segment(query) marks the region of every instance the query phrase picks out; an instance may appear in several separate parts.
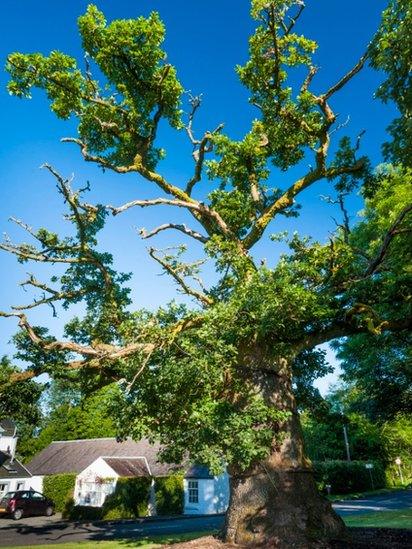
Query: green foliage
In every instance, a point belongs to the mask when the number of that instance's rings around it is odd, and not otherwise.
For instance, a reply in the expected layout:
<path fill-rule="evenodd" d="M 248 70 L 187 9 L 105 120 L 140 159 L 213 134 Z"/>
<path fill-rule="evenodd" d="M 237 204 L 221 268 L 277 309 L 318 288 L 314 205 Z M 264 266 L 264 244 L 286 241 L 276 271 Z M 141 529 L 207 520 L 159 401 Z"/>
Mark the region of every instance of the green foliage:
<path fill-rule="evenodd" d="M 396 418 L 390 421 L 386 421 L 381 427 L 381 431 L 387 452 L 388 460 L 387 475 L 391 484 L 400 485 L 402 481 L 399 472 L 399 468 L 395 463 L 395 459 L 401 458 L 401 466 L 404 484 L 408 485 L 412 483 L 412 420 L 410 415 L 406 415 L 399 414 Z"/>
<path fill-rule="evenodd" d="M 383 149 L 386 160 L 412 167 L 412 74 L 410 64 L 410 60 L 412 56 L 412 8 L 409 0 L 390 0 L 382 15 L 382 21 L 379 29 L 369 48 L 371 65 L 375 68 L 385 72 L 387 77 L 378 88 L 376 96 L 385 102 L 392 101 L 396 104 L 401 116 L 393 121 L 388 129 L 393 141 L 384 144 Z"/>
<path fill-rule="evenodd" d="M 176 515 L 183 514 L 184 501 L 183 474 L 177 473 L 166 477 L 162 477 L 156 478 L 155 484 L 156 504 L 157 515 Z"/>
<path fill-rule="evenodd" d="M 302 87 L 295 95 L 288 79 L 292 69 L 302 66 L 310 67 L 312 63 L 312 56 L 317 47 L 316 42 L 293 32 L 285 32 L 282 27 L 282 23 L 288 10 L 302 3 L 297 1 L 285 2 L 272 1 L 268 2 L 252 1 L 252 16 L 261 22 L 249 42 L 250 58 L 243 67 L 236 67 L 241 81 L 251 92 L 250 102 L 260 109 L 262 116 L 261 131 L 265 138 L 266 155 L 275 165 L 284 170 L 297 163 L 303 158 L 305 148 L 315 144 L 321 127 L 321 116 L 317 109 L 314 96 Z"/>
<path fill-rule="evenodd" d="M 352 413 L 346 416 L 328 411 L 322 415 L 303 414 L 302 421 L 306 452 L 313 461 L 330 460 L 342 460 L 346 458 L 346 451 L 343 432 L 343 427 L 346 426 L 349 442 L 351 458 L 355 460 L 376 460 L 386 464 L 388 459 L 388 455 L 380 427 L 361 415 Z"/>
<path fill-rule="evenodd" d="M 133 518 L 147 515 L 151 478 L 119 478 L 117 481 L 115 491 L 111 494 L 107 496 L 104 502 L 102 510 L 102 518 L 106 519 L 129 518 Z"/>
<path fill-rule="evenodd" d="M 81 399 L 79 403 L 74 405 L 70 402 L 64 402 L 51 411 L 44 421 L 39 434 L 31 440 L 30 446 L 27 450 L 28 456 L 26 457 L 31 457 L 47 446 L 53 441 L 60 440 L 71 440 L 106 437 L 115 437 L 116 431 L 113 419 L 109 415 L 107 409 L 112 387 L 106 387 L 88 396 Z"/>
<path fill-rule="evenodd" d="M 385 487 L 386 483 L 384 468 L 379 462 L 373 462 L 373 469 L 370 470 L 373 478 L 373 487 L 369 471 L 365 466 L 367 462 L 356 461 L 349 462 L 345 461 L 331 460 L 322 462 L 314 462 L 315 481 L 316 480 L 320 489 L 324 490 L 327 484 L 332 486 L 331 490 L 333 494 L 342 494 L 360 491 L 370 490 L 373 488 L 380 488 Z"/>
<path fill-rule="evenodd" d="M 60 118 L 79 117 L 78 131 L 81 139 L 91 153 L 101 155 L 103 161 L 115 166 L 132 165 L 136 162 L 143 162 L 147 167 L 154 168 L 163 151 L 152 146 L 160 118 L 166 118 L 173 127 L 180 128 L 180 99 L 183 89 L 177 79 L 174 67 L 165 63 L 165 54 L 161 48 L 164 37 L 164 27 L 156 13 L 152 13 L 147 19 L 142 17 L 132 20 L 119 20 L 107 25 L 103 14 L 93 5 L 89 5 L 85 14 L 79 18 L 78 24 L 84 50 L 88 60 L 94 63 L 106 80 L 102 84 L 92 77 L 89 61 L 83 73 L 79 68 L 74 58 L 53 50 L 47 58 L 40 53 L 30 54 L 14 53 L 8 56 L 7 69 L 12 77 L 7 87 L 10 93 L 19 97 L 30 97 L 31 87 L 37 87 L 45 90 L 51 102 L 51 108 Z"/>
<path fill-rule="evenodd" d="M 0 419 L 11 418 L 16 423 L 18 435 L 18 445 L 17 449 L 18 455 L 24 459 L 30 454 L 31 443 L 31 438 L 40 423 L 42 415 L 41 410 L 40 399 L 45 386 L 32 380 L 26 380 L 17 384 L 10 382 L 10 377 L 17 374 L 21 373 L 20 369 L 13 365 L 7 357 L 3 356 L 0 360 Z"/>
<path fill-rule="evenodd" d="M 55 505 L 55 510 L 59 512 L 63 511 L 72 497 L 74 492 L 76 475 L 75 473 L 66 473 L 64 474 L 46 475 L 43 480 L 43 494 L 54 501 Z"/>

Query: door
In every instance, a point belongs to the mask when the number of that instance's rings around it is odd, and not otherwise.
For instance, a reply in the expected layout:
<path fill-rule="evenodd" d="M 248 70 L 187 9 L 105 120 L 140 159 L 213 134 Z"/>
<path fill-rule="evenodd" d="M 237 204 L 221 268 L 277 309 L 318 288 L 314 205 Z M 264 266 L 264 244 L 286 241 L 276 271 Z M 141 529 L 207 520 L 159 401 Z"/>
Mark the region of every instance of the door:
<path fill-rule="evenodd" d="M 47 501 L 45 497 L 41 494 L 37 492 L 32 491 L 31 493 L 30 491 L 31 501 L 31 513 L 34 515 L 44 515 L 46 512 L 47 505 Z"/>

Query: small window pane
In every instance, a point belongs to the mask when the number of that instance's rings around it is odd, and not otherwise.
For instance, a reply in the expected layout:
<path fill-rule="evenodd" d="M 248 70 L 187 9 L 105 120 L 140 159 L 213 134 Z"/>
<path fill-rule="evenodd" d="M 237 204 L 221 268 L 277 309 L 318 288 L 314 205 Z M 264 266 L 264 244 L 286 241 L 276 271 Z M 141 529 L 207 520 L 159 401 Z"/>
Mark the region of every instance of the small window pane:
<path fill-rule="evenodd" d="M 199 502 L 199 498 L 198 481 L 189 481 L 188 484 L 188 497 L 189 503 L 197 503 Z"/>

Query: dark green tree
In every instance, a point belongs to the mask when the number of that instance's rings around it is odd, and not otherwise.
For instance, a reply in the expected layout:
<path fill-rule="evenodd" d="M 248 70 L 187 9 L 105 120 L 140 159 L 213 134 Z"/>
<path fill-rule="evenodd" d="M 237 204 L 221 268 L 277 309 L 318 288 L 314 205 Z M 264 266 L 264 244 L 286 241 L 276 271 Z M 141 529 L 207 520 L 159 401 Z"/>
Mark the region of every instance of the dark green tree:
<path fill-rule="evenodd" d="M 44 387 L 44 385 L 32 379 L 28 379 L 22 383 L 16 384 L 9 381 L 14 375 L 18 375 L 20 370 L 17 366 L 13 365 L 9 358 L 5 356 L 0 359 L 0 419 L 10 418 L 16 422 L 18 437 L 18 444 L 17 451 L 20 457 L 25 457 L 25 450 L 28 443 L 41 423 L 42 415 L 40 402 Z"/>
<path fill-rule="evenodd" d="M 89 390 L 118 381 L 113 403 L 120 434 L 160 440 L 164 447 L 163 458 L 177 463 L 188 451 L 193 460 L 209 465 L 216 472 L 227 464 L 231 477 L 231 496 L 224 536 L 227 541 L 253 545 L 277 543 L 279 547 L 304 547 L 342 534 L 343 524 L 317 492 L 305 453 L 292 384 L 303 390 L 315 372 L 322 368 L 320 357 L 308 356 L 318 344 L 362 333 L 379 334 L 406 331 L 411 323 L 410 298 L 409 245 L 411 173 L 401 168 L 387 170 L 373 178 L 367 159 L 359 155 L 360 140 L 341 139 L 336 157 L 330 158 L 329 146 L 337 118 L 332 105 L 334 98 L 364 66 L 367 54 L 337 82 L 320 94 L 311 90 L 316 71 L 311 59 L 317 43 L 294 32 L 304 8 L 302 1 L 252 0 L 252 15 L 258 25 L 250 41 L 250 57 L 244 66 L 236 68 L 241 81 L 247 88 L 257 113 L 246 136 L 236 142 L 223 132 L 222 124 L 198 137 L 193 126 L 200 99 L 192 97 L 189 121 L 182 122 L 181 104 L 182 88 L 161 47 L 165 31 L 157 15 L 107 24 L 102 13 L 92 5 L 78 23 L 87 60 L 86 71 L 81 71 L 75 59 L 59 52 L 44 55 L 14 53 L 8 57 L 9 91 L 19 97 L 29 97 L 32 86 L 44 89 L 56 114 L 61 118 L 78 117 L 78 136 L 66 140 L 77 145 L 85 160 L 120 174 L 136 174 L 163 192 L 157 199 L 137 199 L 118 207 L 88 204 L 54 168 L 47 166 L 67 204 L 76 235 L 65 238 L 44 229 L 36 231 L 18 221 L 34 240 L 35 244 L 5 242 L 0 247 L 25 261 L 65 264 L 68 270 L 47 285 L 31 276 L 25 283 L 44 292 L 34 303 L 1 314 L 18 318 L 31 368 L 12 377 L 17 382 L 44 373 L 70 381 L 74 377 Z M 193 309 L 174 303 L 157 311 L 129 312 L 129 293 L 124 287 L 129 275 L 114 273 L 111 255 L 98 251 L 97 236 L 108 214 L 118 215 L 131 208 L 159 206 L 185 208 L 195 227 L 168 222 L 140 235 L 147 240 L 166 230 L 176 230 L 204 245 L 205 258 L 215 263 L 218 279 L 214 286 L 206 288 L 200 276 L 202 260 L 185 264 L 183 246 L 175 250 L 149 248 L 149 254 L 176 282 L 180 291 L 198 303 Z M 290 248 L 271 269 L 250 251 L 263 238 L 272 220 L 298 214 L 297 201 L 304 190 L 325 178 L 343 211 L 343 223 L 325 244 L 297 234 L 283 238 Z M 178 130 L 185 129 L 193 149 L 193 174 L 187 181 L 177 184 L 164 178 L 159 167 L 164 152 L 158 144 L 157 131 L 160 121 Z M 61 341 L 29 323 L 27 308 L 61 301 L 64 306 L 82 300 L 86 301 L 87 314 L 70 322 Z M 350 226 L 344 203 L 345 195 L 360 189 L 366 199 L 365 218 L 356 226 Z M 281 185 L 281 173 L 299 165 L 303 172 L 294 182 Z M 206 171 L 210 193 L 203 197 L 197 185 Z M 299 86 L 289 75 L 297 66 L 306 73 Z M 302 168 L 304 155 L 313 155 L 309 169 Z M 97 64 L 102 82 L 91 74 Z"/>

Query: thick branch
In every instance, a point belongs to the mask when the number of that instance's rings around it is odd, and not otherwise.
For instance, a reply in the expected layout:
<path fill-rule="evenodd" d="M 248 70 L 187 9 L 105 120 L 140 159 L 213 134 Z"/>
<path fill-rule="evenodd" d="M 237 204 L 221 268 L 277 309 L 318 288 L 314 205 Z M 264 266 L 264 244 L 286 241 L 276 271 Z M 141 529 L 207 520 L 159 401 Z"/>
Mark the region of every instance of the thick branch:
<path fill-rule="evenodd" d="M 363 324 L 341 321 L 333 324 L 329 327 L 323 330 L 307 334 L 301 341 L 294 346 L 294 350 L 297 354 L 306 349 L 310 349 L 327 342 L 340 338 L 362 333 L 370 333 L 370 330 L 367 324 Z M 381 320 L 378 325 L 378 332 L 397 332 L 410 329 L 412 326 L 412 318 L 405 318 L 401 320 L 392 320 L 394 321 Z"/>
<path fill-rule="evenodd" d="M 205 244 L 208 240 L 208 238 L 197 232 L 189 228 L 184 224 L 167 223 L 162 225 L 161 225 L 149 232 L 144 229 L 140 229 L 140 234 L 143 239 L 146 239 L 156 235 L 160 232 L 169 229 L 174 229 L 178 230 L 191 237 Z"/>

